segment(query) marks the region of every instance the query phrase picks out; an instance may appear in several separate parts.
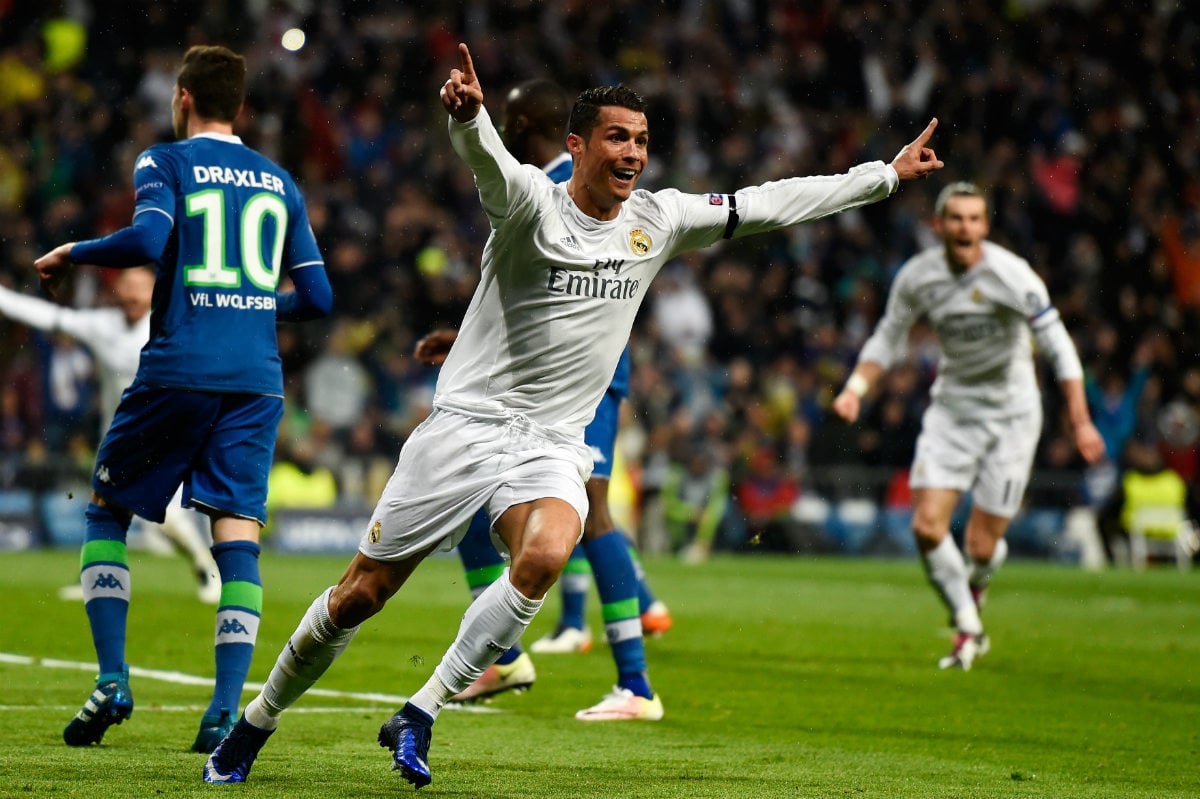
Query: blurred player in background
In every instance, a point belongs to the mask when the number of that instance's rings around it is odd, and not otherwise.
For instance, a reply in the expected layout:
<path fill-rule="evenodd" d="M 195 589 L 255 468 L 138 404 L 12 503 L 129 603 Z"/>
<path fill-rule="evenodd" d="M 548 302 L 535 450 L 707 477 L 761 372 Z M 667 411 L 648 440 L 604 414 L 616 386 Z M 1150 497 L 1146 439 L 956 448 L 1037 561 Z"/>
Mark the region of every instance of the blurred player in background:
<path fill-rule="evenodd" d="M 121 271 L 113 287 L 116 307 L 76 309 L 21 294 L 0 285 L 0 313 L 13 320 L 48 333 L 62 333 L 78 341 L 88 349 L 96 366 L 100 391 L 100 433 L 101 439 L 110 425 L 123 392 L 135 379 L 141 349 L 149 337 L 151 305 L 155 275 L 149 268 L 132 268 Z M 193 513 L 183 508 L 177 495 L 166 509 L 164 522 L 160 525 L 145 523 L 148 534 L 163 534 L 178 551 L 188 556 L 199 583 L 198 593 L 201 600 L 213 605 L 220 599 L 220 576 L 210 550 L 210 540 Z M 59 592 L 64 599 L 83 599 L 82 586 L 76 583 Z"/>
<path fill-rule="evenodd" d="M 929 319 L 943 349 L 910 472 L 914 506 L 913 531 L 929 579 L 949 609 L 957 632 L 951 653 L 940 660 L 938 667 L 967 669 L 991 647 L 978 613 L 993 575 L 1005 560 L 1008 546 L 1003 537 L 1024 496 L 1042 428 L 1042 403 L 1033 361 L 1030 330 L 1041 354 L 1052 363 L 1066 403 L 1076 446 L 1086 461 L 1093 462 L 1103 454 L 1103 442 L 1091 420 L 1084 393 L 1082 368 L 1074 345 L 1049 297 L 1044 283 L 1024 259 L 989 241 L 988 203 L 979 188 L 959 181 L 944 188 L 936 199 L 934 226 L 943 244 L 920 253 L 904 264 L 894 279 L 883 317 L 862 349 L 856 366 L 832 408 L 847 423 L 858 419 L 862 398 L 905 349 L 910 328 L 921 316 Z M 965 534 L 969 568 L 949 531 L 952 515 L 963 493 L 970 490 L 973 503 Z"/>
<path fill-rule="evenodd" d="M 466 44 L 459 45 L 462 69 L 453 69 L 441 90 L 452 145 L 474 174 L 491 230 L 484 252 L 481 277 L 455 343 L 440 372 L 432 411 L 406 442 L 357 552 L 338 583 L 315 599 L 276 661 L 263 689 L 204 766 L 205 782 L 243 782 L 281 715 L 313 685 L 351 641 L 362 623 L 380 611 L 429 553 L 458 544 L 478 507 L 487 505 L 495 537 L 511 556 L 510 567 L 466 609 L 456 638 L 426 683 L 381 727 L 377 740 L 391 752 L 393 767 L 418 788 L 432 782 L 427 753 L 438 713 L 522 637 L 581 537 L 588 508 L 585 484 L 594 463 L 583 432 L 610 383 L 651 280 L 672 257 L 722 240 L 788 226 L 887 198 L 903 179 L 924 176 L 943 165 L 926 145 L 935 127 L 934 121 L 891 162 L 863 164 L 840 176 L 780 180 L 731 195 L 633 191 L 647 163 L 649 135 L 644 99 L 624 86 L 599 87 L 581 93 L 569 117 L 567 143 L 574 169 L 568 182 L 556 184 L 538 167 L 521 164 L 506 148 L 483 105 L 483 93 Z"/>
<path fill-rule="evenodd" d="M 577 652 L 590 650 L 591 639 L 584 622 L 590 573 L 595 573 L 607 637 L 618 670 L 615 690 L 597 706 L 579 712 L 580 720 L 656 720 L 662 716 L 661 703 L 649 684 L 643 639 L 643 624 L 648 618 L 654 632 L 664 632 L 671 624 L 666 605 L 653 599 L 628 539 L 612 520 L 607 499 L 613 461 L 620 404 L 628 391 L 630 360 L 627 346 L 609 387 L 585 433 L 585 441 L 592 451 L 594 467 L 586 486 L 590 505 L 582 542 L 574 548 L 560 581 L 563 605 L 562 618 L 554 633 L 533 643 L 534 652 Z M 565 91 L 553 82 L 538 79 L 519 84 L 508 93 L 501 117 L 500 134 L 507 149 L 521 162 L 540 166 L 555 184 L 567 180 L 571 173 L 571 156 L 561 148 L 569 102 Z M 507 562 L 490 540 L 491 520 L 484 507 L 474 517 L 458 548 L 473 596 L 477 596 L 502 575 Z M 529 688 L 536 678 L 535 666 L 518 641 L 454 700 L 476 700 L 509 690 Z M 442 364 L 457 334 L 453 329 L 433 332 L 418 343 L 416 357 L 426 363 Z"/>
<path fill-rule="evenodd" d="M 134 170 L 136 203 L 132 224 L 105 238 L 61 245 L 35 262 L 43 286 L 53 292 L 77 263 L 123 268 L 154 262 L 157 268 L 149 336 L 133 384 L 125 391 L 97 454 L 81 562 L 81 580 L 100 671 L 93 694 L 64 730 L 64 741 L 73 747 L 99 743 L 109 726 L 120 723 L 134 711 L 124 647 L 131 589 L 125 537 L 133 514 L 159 522 L 180 485 L 184 502 L 212 518 L 213 552 L 222 581 L 215 636 L 216 681 L 192 749 L 209 753 L 233 724 L 254 647 L 262 605 L 258 538 L 264 520 L 267 478 L 283 408 L 282 371 L 276 339 L 276 320 L 297 321 L 325 315 L 332 306 L 332 293 L 299 189 L 285 170 L 243 144 L 231 129 L 244 101 L 245 60 L 225 47 L 197 46 L 187 50 L 177 77 L 171 106 L 177 142 L 152 146 L 138 156 Z M 297 290 L 277 294 L 279 281 L 286 272 Z"/>

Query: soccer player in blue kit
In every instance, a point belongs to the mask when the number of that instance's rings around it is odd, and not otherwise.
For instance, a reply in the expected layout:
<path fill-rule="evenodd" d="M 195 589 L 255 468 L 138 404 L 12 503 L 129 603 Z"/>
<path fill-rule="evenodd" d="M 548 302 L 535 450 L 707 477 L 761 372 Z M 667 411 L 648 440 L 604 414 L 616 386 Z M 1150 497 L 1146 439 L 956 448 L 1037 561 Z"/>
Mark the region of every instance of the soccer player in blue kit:
<path fill-rule="evenodd" d="M 289 173 L 233 136 L 233 124 L 244 101 L 245 60 L 221 46 L 195 46 L 185 53 L 171 101 L 176 142 L 150 146 L 134 162 L 136 205 L 131 225 L 103 238 L 63 244 L 34 262 L 43 286 L 53 294 L 76 263 L 121 268 L 153 263 L 156 269 L 149 340 L 142 351 L 136 379 L 125 392 L 96 455 L 80 575 L 100 672 L 94 691 L 63 732 L 64 742 L 75 747 L 99 743 L 108 728 L 131 716 L 134 707 L 125 655 L 126 625 L 131 589 L 125 537 L 133 514 L 161 523 L 168 502 L 182 483 L 184 504 L 209 515 L 222 588 L 216 615 L 214 692 L 192 748 L 209 753 L 234 723 L 257 634 L 262 605 L 258 538 L 264 522 L 267 478 L 283 408 L 282 369 L 276 340 L 276 320 L 301 321 L 326 315 L 332 307 L 332 292 L 300 191 Z M 285 272 L 296 291 L 276 293 Z"/>
<path fill-rule="evenodd" d="M 453 69 L 440 92 L 452 145 L 472 170 L 491 229 L 483 257 L 481 279 L 439 376 L 432 411 L 408 439 L 353 557 L 338 582 L 316 598 L 281 651 L 260 693 L 204 765 L 202 778 L 209 783 L 243 783 L 282 715 L 319 679 L 351 642 L 364 622 L 379 612 L 431 552 L 458 544 L 478 507 L 487 505 L 495 537 L 511 556 L 509 569 L 474 600 L 463 616 L 457 636 L 424 685 L 382 726 L 377 737 L 402 777 L 419 789 L 433 781 L 428 759 L 433 727 L 442 709 L 519 639 L 540 608 L 582 534 L 589 505 L 584 485 L 594 465 L 583 432 L 613 375 L 651 280 L 676 255 L 729 239 L 789 226 L 882 200 L 907 180 L 923 177 L 944 165 L 927 145 L 937 123 L 933 121 L 891 161 L 860 164 L 842 175 L 780 180 L 727 195 L 635 190 L 648 159 L 649 132 L 644 99 L 623 85 L 582 92 L 569 117 L 567 145 L 574 163 L 571 179 L 556 185 L 536 166 L 520 163 L 505 147 L 483 104 L 483 91 L 466 44 L 460 44 L 461 69 Z"/>

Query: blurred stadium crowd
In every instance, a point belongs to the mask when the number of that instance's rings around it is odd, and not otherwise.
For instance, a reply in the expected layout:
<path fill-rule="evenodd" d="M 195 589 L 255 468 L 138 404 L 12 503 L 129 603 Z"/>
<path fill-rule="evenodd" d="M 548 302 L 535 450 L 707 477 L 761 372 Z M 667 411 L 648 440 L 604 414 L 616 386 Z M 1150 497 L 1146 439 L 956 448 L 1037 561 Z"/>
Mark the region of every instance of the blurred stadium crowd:
<path fill-rule="evenodd" d="M 907 256 L 936 243 L 929 227 L 932 197 L 950 179 L 975 180 L 992 194 L 992 238 L 1027 257 L 1045 279 L 1087 367 L 1094 415 L 1117 465 L 1130 438 L 1149 442 L 1193 485 L 1200 468 L 1200 21 L 1173 0 L 954 3 L 935 0 L 682 0 L 394 2 L 70 1 L 59 3 L 0 3 L 0 283 L 36 294 L 32 260 L 59 242 L 110 233 L 131 219 L 133 157 L 150 143 L 171 137 L 169 106 L 177 59 L 190 43 L 224 43 L 248 55 L 253 82 L 238 133 L 298 176 L 335 291 L 335 314 L 328 322 L 279 329 L 289 397 L 279 456 L 304 476 L 325 468 L 336 480 L 339 504 L 372 503 L 407 433 L 426 414 L 436 374 L 410 357 L 416 340 L 435 326 L 456 326 L 470 298 L 487 230 L 469 172 L 450 149 L 437 89 L 456 60 L 455 43 L 469 41 L 493 116 L 509 84 L 548 76 L 575 92 L 590 85 L 626 82 L 650 99 L 651 163 L 642 187 L 724 192 L 786 176 L 840 172 L 863 160 L 889 159 L 934 115 L 941 120 L 932 144 L 948 166 L 933 182 L 907 187 L 887 202 L 781 233 L 721 245 L 681 259 L 660 275 L 635 328 L 632 390 L 621 444 L 631 496 L 640 497 L 663 546 L 678 546 L 698 529 L 724 546 L 805 547 L 785 520 L 803 496 L 867 498 L 883 506 L 905 504 L 903 482 L 937 356 L 929 330 L 915 330 L 908 361 L 887 378 L 864 422 L 845 428 L 826 411 L 883 307 L 890 279 Z M 88 357 L 78 344 L 0 320 L 0 486 L 46 487 L 89 472 L 96 441 L 94 389 Z M 1030 502 L 1060 507 L 1102 501 L 1120 466 L 1085 474 L 1065 431 L 1057 393 L 1051 389 Z M 105 302 L 109 275 L 83 272 L 73 287 L 76 306 Z M 284 49 L 281 34 L 296 27 L 306 35 L 300 50 Z"/>

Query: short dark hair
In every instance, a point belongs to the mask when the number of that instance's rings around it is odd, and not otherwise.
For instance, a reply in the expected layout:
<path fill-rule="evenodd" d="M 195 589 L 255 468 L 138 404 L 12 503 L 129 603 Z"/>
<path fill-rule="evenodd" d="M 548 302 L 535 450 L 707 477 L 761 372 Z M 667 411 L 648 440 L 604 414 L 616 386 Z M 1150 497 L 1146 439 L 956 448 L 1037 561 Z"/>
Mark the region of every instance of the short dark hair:
<path fill-rule="evenodd" d="M 245 97 L 246 63 L 242 56 L 223 46 L 198 45 L 187 49 L 177 79 L 177 85 L 192 95 L 196 114 L 201 118 L 233 123 L 240 111 Z"/>
<path fill-rule="evenodd" d="M 582 92 L 578 97 L 571 112 L 568 122 L 567 131 L 587 139 L 597 122 L 600 108 L 606 106 L 616 106 L 643 113 L 646 109 L 646 101 L 640 94 L 623 85 L 590 88 Z"/>
<path fill-rule="evenodd" d="M 940 217 L 944 215 L 946 203 L 951 197 L 965 196 L 979 197 L 984 200 L 986 209 L 989 205 L 987 197 L 984 193 L 976 184 L 964 181 L 959 181 L 948 184 L 940 191 L 936 199 L 934 209 L 936 216 Z"/>

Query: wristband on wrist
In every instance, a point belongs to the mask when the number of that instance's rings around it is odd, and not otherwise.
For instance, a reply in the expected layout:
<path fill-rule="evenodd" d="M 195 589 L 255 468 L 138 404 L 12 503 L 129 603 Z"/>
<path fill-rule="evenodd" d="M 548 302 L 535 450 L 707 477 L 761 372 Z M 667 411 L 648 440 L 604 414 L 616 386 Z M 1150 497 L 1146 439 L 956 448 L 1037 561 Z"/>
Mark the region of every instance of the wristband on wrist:
<path fill-rule="evenodd" d="M 845 387 L 846 389 L 861 398 L 867 393 L 869 386 L 867 379 L 861 373 L 854 372 L 847 381 Z"/>

